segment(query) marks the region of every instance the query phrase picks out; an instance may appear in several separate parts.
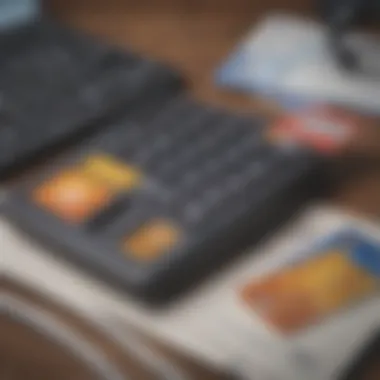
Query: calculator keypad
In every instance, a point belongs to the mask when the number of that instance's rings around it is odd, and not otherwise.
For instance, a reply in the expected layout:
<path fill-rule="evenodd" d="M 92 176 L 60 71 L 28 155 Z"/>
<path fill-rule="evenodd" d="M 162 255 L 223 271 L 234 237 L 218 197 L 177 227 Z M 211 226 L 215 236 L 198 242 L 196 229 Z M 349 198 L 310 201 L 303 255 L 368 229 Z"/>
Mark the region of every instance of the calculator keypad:
<path fill-rule="evenodd" d="M 186 228 L 202 228 L 202 223 L 213 223 L 219 217 L 229 218 L 228 210 L 241 206 L 242 202 L 249 202 L 250 194 L 254 194 L 276 175 L 278 171 L 286 168 L 289 153 L 283 152 L 268 142 L 263 132 L 264 122 L 250 117 L 238 116 L 211 108 L 206 108 L 187 100 L 176 100 L 174 105 L 170 103 L 163 109 L 157 113 L 151 122 L 143 125 L 136 123 L 121 123 L 111 128 L 93 143 L 89 155 L 76 164 L 85 176 L 99 182 L 119 195 L 111 203 L 100 209 L 90 221 L 90 225 L 94 226 L 110 217 L 109 223 L 112 223 L 113 210 L 117 208 L 120 202 L 125 205 L 124 197 L 128 196 L 128 211 L 137 209 L 147 219 L 155 216 L 173 219 Z M 133 225 L 134 213 L 130 211 L 130 220 L 124 215 L 126 225 Z M 216 215 L 213 221 L 212 214 Z"/>
<path fill-rule="evenodd" d="M 130 123 L 111 130 L 94 145 L 102 148 L 107 155 L 127 165 L 137 168 L 146 179 L 143 186 L 138 188 L 139 197 L 131 201 L 135 208 L 146 209 L 146 217 L 153 215 L 175 218 L 178 224 L 193 228 L 200 225 L 205 219 L 210 220 L 210 215 L 226 203 L 233 207 L 234 203 L 250 198 L 246 195 L 263 186 L 285 162 L 288 154 L 279 154 L 278 149 L 267 141 L 263 132 L 265 122 L 258 119 L 231 114 L 220 110 L 202 106 L 185 99 L 181 99 L 169 104 L 157 113 L 151 122 L 144 125 Z"/>

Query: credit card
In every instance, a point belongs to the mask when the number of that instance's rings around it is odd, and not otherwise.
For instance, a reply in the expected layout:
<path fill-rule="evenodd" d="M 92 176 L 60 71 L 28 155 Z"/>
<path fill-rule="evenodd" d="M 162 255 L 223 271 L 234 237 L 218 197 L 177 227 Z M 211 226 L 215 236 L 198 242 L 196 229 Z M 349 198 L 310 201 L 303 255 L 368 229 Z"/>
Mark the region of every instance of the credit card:
<path fill-rule="evenodd" d="M 268 323 L 284 334 L 293 334 L 318 323 L 324 319 L 357 304 L 367 298 L 375 295 L 380 290 L 380 244 L 360 232 L 353 230 L 346 230 L 333 235 L 320 244 L 309 259 L 297 262 L 292 265 L 266 277 L 252 281 L 242 288 L 241 297 L 248 306 Z"/>

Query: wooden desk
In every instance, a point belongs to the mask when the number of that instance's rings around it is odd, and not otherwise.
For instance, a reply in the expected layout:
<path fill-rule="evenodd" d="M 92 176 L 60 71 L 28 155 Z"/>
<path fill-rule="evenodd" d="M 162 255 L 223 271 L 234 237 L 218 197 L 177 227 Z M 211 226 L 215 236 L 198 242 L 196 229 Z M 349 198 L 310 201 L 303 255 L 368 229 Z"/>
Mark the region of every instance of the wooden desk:
<path fill-rule="evenodd" d="M 307 12 L 307 3 L 303 0 L 293 0 L 290 8 L 287 0 L 266 0 L 264 9 L 262 1 L 228 0 L 143 0 L 137 1 L 125 0 L 53 0 L 48 3 L 53 13 L 68 24 L 100 36 L 121 46 L 131 46 L 140 52 L 171 63 L 182 71 L 187 76 L 190 88 L 196 97 L 212 103 L 217 103 L 236 109 L 246 109 L 271 114 L 279 111 L 272 103 L 256 98 L 252 98 L 215 89 L 212 83 L 212 75 L 213 71 L 255 21 L 266 11 L 276 7 Z M 370 168 L 366 165 L 355 163 L 345 164 L 345 170 L 340 170 L 340 176 L 333 196 L 338 203 L 353 210 L 373 216 L 380 215 L 380 164 L 374 165 Z M 362 151 L 372 150 L 374 157 L 380 150 L 380 134 L 374 128 L 367 133 L 362 143 Z M 216 379 L 220 377 L 187 361 L 185 366 L 195 373 L 194 378 L 207 380 Z M 74 375 L 69 367 L 60 366 L 62 379 L 74 379 Z M 376 372 L 374 379 L 380 379 L 380 367 Z M 30 355 L 23 356 L 32 360 Z M 379 121 L 372 121 L 374 126 Z M 3 334 L 11 334 L 8 330 Z"/>

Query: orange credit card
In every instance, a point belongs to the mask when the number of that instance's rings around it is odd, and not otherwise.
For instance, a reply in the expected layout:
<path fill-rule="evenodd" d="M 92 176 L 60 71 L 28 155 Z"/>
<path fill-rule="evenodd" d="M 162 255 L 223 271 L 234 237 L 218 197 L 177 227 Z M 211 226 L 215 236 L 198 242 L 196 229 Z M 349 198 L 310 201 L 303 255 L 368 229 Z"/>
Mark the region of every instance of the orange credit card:
<path fill-rule="evenodd" d="M 379 268 L 380 258 L 380 247 L 362 242 L 350 248 L 337 246 L 324 249 L 316 256 L 304 262 L 299 263 L 274 274 L 247 284 L 243 289 L 241 295 L 245 303 L 268 323 L 284 334 L 292 334 L 314 324 L 338 311 L 356 303 L 363 299 L 376 294 L 379 288 L 380 278 Z"/>

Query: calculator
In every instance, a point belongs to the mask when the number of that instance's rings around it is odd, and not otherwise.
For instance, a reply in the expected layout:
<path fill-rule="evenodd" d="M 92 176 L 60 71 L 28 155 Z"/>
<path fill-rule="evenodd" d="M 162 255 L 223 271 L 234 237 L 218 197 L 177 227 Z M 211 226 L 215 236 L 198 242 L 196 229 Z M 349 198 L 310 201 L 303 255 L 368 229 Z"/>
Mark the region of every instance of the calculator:
<path fill-rule="evenodd" d="M 4 206 L 5 213 L 23 229 L 56 248 L 50 252 L 94 273 L 98 277 L 146 302 L 157 305 L 168 302 L 235 257 L 246 248 L 269 234 L 295 213 L 308 200 L 320 192 L 324 160 L 312 150 L 299 146 L 280 146 L 270 138 L 271 121 L 255 115 L 243 115 L 200 104 L 184 96 L 171 100 L 143 121 L 126 117 L 106 127 L 103 132 L 59 161 L 53 162 L 39 174 L 15 186 L 9 194 Z"/>
<path fill-rule="evenodd" d="M 115 119 L 119 113 L 133 112 L 140 107 L 145 111 L 182 90 L 183 82 L 180 74 L 165 64 L 140 56 L 134 52 L 117 48 L 86 35 L 46 19 L 40 19 L 0 33 L 0 178 L 8 177 L 17 168 L 29 165 L 30 161 L 58 146 L 71 142 L 76 141 L 102 127 L 104 119 Z"/>

